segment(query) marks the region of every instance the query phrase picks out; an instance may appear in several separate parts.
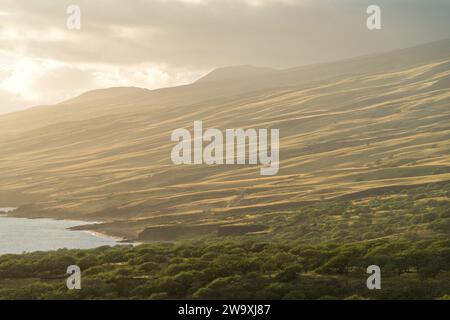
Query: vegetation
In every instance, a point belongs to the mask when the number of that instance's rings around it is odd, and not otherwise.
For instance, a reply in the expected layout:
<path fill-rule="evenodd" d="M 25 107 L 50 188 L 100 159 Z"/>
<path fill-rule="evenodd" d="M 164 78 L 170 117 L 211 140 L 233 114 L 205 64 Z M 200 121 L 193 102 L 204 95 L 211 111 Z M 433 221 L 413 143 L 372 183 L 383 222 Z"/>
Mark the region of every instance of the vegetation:
<path fill-rule="evenodd" d="M 356 244 L 307 246 L 290 242 L 264 243 L 241 239 L 233 240 L 143 245 L 136 247 L 103 247 L 92 250 L 60 250 L 56 252 L 9 256 L 3 256 L 0 261 L 0 272 L 1 280 L 0 298 L 5 299 L 102 299 L 106 298 L 163 299 L 294 299 L 349 298 L 396 299 L 401 298 L 430 299 L 442 297 L 450 293 L 450 240 L 426 240 L 411 242 L 406 240 L 395 242 L 384 240 Z M 76 291 L 66 290 L 64 272 L 70 264 L 78 264 L 83 271 L 82 290 Z M 366 267 L 376 263 L 382 267 L 382 290 L 367 290 L 366 285 Z M 52 279 L 60 274 L 60 279 Z"/>
<path fill-rule="evenodd" d="M 431 239 L 448 236 L 450 232 L 450 183 L 442 183 L 438 184 L 430 184 L 402 190 L 386 190 L 377 195 L 350 200 L 338 200 L 324 201 L 310 206 L 306 206 L 292 212 L 269 214 L 256 221 L 271 226 L 271 231 L 265 235 L 265 239 L 299 240 L 303 243 L 315 244 L 325 242 L 343 243 L 379 239 L 407 239 L 411 240 L 426 239 Z"/>
<path fill-rule="evenodd" d="M 345 201 L 327 201 L 301 208 L 294 212 L 279 213 L 265 216 L 265 223 L 270 224 L 270 230 L 263 233 L 232 237 L 207 237 L 182 241 L 156 243 L 134 246 L 102 247 L 90 250 L 59 250 L 55 252 L 38 252 L 20 255 L 5 255 L 0 257 L 0 299 L 238 299 L 448 299 L 450 292 L 450 210 L 449 202 L 450 184 L 444 185 L 428 185 L 399 192 L 386 192 L 380 195 Z M 74 263 L 82 268 L 82 290 L 69 291 L 66 287 L 66 268 Z M 368 290 L 366 286 L 366 267 L 374 264 L 380 266 L 382 271 L 382 290 Z"/>

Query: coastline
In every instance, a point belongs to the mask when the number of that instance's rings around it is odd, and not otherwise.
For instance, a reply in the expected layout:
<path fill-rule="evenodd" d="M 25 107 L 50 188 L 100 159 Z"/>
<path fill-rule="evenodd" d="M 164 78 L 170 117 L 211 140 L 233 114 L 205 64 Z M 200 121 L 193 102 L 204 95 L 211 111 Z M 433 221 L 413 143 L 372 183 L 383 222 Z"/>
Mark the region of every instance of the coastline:
<path fill-rule="evenodd" d="M 73 231 L 82 231 L 92 235 L 99 238 L 109 238 L 114 239 L 117 243 L 125 245 L 125 244 L 129 244 L 134 246 L 137 245 L 142 244 L 142 242 L 140 242 L 112 235 L 110 235 L 104 232 L 89 230 L 87 230 L 73 229 L 79 227 L 89 226 L 89 224 L 83 224 L 83 225 L 71 227 L 66 230 Z"/>
<path fill-rule="evenodd" d="M 134 236 L 117 232 L 113 229 L 103 226 L 112 224 L 116 224 L 116 222 L 106 221 L 100 221 L 96 219 L 90 219 L 86 217 L 75 214 L 72 212 L 52 212 L 45 210 L 39 210 L 33 205 L 25 205 L 27 206 L 11 207 L 0 207 L 0 216 L 2 216 L 35 220 L 40 219 L 50 219 L 56 221 L 63 221 L 76 223 L 77 224 L 67 229 L 70 231 L 83 231 L 88 232 L 95 236 L 98 236 L 102 238 L 108 237 L 113 239 L 119 243 L 138 243 L 137 241 L 133 240 Z M 66 217 L 70 216 L 70 218 Z"/>
<path fill-rule="evenodd" d="M 141 242 L 134 241 L 108 232 L 104 232 L 103 230 L 95 230 L 91 227 L 100 225 L 105 222 L 93 221 L 89 221 L 74 219 L 65 219 L 59 216 L 58 217 L 44 216 L 28 216 L 24 214 L 13 214 L 19 208 L 11 207 L 0 207 L 0 218 L 11 218 L 33 220 L 42 220 L 63 221 L 68 223 L 75 224 L 73 226 L 65 228 L 66 230 L 71 232 L 73 231 L 84 232 L 93 236 L 97 238 L 109 239 L 115 241 L 119 245 L 127 245 L 125 244 L 136 245 L 141 244 Z"/>

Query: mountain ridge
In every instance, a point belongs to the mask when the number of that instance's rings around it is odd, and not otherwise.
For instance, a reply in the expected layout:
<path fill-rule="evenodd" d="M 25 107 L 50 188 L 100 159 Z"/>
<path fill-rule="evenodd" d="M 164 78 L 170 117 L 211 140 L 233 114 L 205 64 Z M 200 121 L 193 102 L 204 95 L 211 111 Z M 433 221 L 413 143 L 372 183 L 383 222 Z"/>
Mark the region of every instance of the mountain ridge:
<path fill-rule="evenodd" d="M 433 45 L 407 51 L 411 59 L 399 60 L 405 53 L 370 58 L 374 65 L 367 67 L 358 60 L 353 70 L 348 70 L 348 61 L 333 68 L 322 66 L 290 72 L 277 71 L 269 77 L 256 77 L 251 81 L 208 82 L 151 91 L 143 89 L 120 89 L 120 94 L 112 98 L 101 91 L 57 106 L 19 113 L 9 117 L 0 117 L 0 171 L 0 199 L 5 207 L 20 207 L 14 214 L 26 217 L 50 217 L 104 222 L 94 227 L 99 231 L 126 238 L 135 238 L 148 228 L 183 225 L 195 228 L 204 225 L 260 224 L 264 215 L 278 215 L 282 220 L 284 210 L 294 210 L 303 204 L 386 188 L 450 181 L 450 90 L 448 83 L 450 72 L 450 41 L 435 46 L 437 53 L 432 50 Z M 172 131 L 178 128 L 191 128 L 195 120 L 203 120 L 205 128 L 280 128 L 280 171 L 277 176 L 260 177 L 258 166 L 175 166 L 170 161 Z M 387 60 L 397 65 L 383 67 Z M 340 75 L 342 67 L 348 72 Z M 206 226 L 197 230 L 209 230 Z"/>
<path fill-rule="evenodd" d="M 238 65 L 236 66 L 232 66 L 217 68 L 207 74 L 193 83 L 217 82 L 222 81 L 227 81 L 239 79 L 249 79 L 260 76 L 269 76 L 278 70 L 266 67 L 261 67 L 250 65 Z"/>
<path fill-rule="evenodd" d="M 329 68 L 335 65 L 340 65 L 350 63 L 361 62 L 358 67 L 375 58 L 392 56 L 392 54 L 403 55 L 413 52 L 413 55 L 409 54 L 409 59 L 403 62 L 401 67 L 410 66 L 420 62 L 420 58 L 424 54 L 428 54 L 433 53 L 431 59 L 441 59 L 450 56 L 450 39 L 445 39 L 406 48 L 384 52 L 365 55 L 334 61 L 281 69 L 276 69 L 269 67 L 264 67 L 249 65 L 235 65 L 217 68 L 203 76 L 199 79 L 189 84 L 171 87 L 154 89 L 150 89 L 132 86 L 124 87 L 111 87 L 95 89 L 87 91 L 77 96 L 53 105 L 53 106 L 63 105 L 79 98 L 91 97 L 99 93 L 109 92 L 114 96 L 119 96 L 123 94 L 129 94 L 131 90 L 140 93 L 146 93 L 162 91 L 179 88 L 188 87 L 195 85 L 204 84 L 208 82 L 225 81 L 234 80 L 240 76 L 236 76 L 229 78 L 227 77 L 229 72 L 238 71 L 248 72 L 247 76 L 251 78 L 266 74 L 270 76 L 274 74 L 281 76 L 298 72 L 303 72 L 313 70 L 317 73 L 317 69 Z M 0 115 L 0 119 L 16 113 L 22 113 L 33 108 L 52 106 L 52 105 L 46 105 L 44 106 L 34 106 L 30 108 L 6 114 Z M 226 78 L 209 80 L 209 76 L 217 74 L 221 75 L 223 71 Z M 345 75 L 346 73 L 342 71 L 333 76 Z M 387 64 L 384 68 L 391 68 Z"/>

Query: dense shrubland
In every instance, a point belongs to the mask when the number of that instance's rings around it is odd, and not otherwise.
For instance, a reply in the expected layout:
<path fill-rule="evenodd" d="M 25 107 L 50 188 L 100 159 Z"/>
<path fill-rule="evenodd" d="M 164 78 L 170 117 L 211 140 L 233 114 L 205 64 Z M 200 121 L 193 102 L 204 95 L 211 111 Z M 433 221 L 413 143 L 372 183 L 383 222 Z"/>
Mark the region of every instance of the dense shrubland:
<path fill-rule="evenodd" d="M 429 185 L 400 192 L 347 201 L 326 201 L 291 212 L 271 214 L 262 218 L 271 228 L 269 232 L 237 237 L 212 237 L 169 243 L 156 243 L 137 246 L 102 247 L 90 250 L 61 250 L 54 252 L 41 252 L 19 255 L 0 256 L 0 298 L 7 299 L 104 299 L 108 298 L 119 299 L 238 299 L 401 299 L 430 299 L 447 298 L 450 293 L 450 185 Z M 73 264 L 82 268 L 82 291 L 69 291 L 66 287 L 66 267 Z M 366 267 L 373 264 L 380 265 L 382 273 L 382 289 L 370 291 L 366 286 Z"/>

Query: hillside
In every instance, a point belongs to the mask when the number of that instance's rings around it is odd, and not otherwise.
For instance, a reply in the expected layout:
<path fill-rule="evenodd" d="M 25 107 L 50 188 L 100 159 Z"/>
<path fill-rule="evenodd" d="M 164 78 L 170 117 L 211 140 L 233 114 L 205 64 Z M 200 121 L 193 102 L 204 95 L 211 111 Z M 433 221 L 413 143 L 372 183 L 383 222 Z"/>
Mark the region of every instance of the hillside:
<path fill-rule="evenodd" d="M 153 91 L 135 88 L 114 88 L 94 91 L 54 106 L 38 107 L 0 117 L 0 205 L 6 207 L 20 206 L 16 214 L 29 217 L 52 217 L 104 221 L 95 230 L 133 239 L 148 233 L 168 234 L 173 238 L 209 233 L 237 224 L 247 226 L 241 232 L 250 231 L 265 221 L 264 214 L 296 209 L 305 204 L 362 193 L 368 195 L 397 186 L 403 187 L 450 180 L 450 40 L 407 49 L 326 64 L 279 70 L 239 67 L 219 70 L 190 85 Z M 171 147 L 170 136 L 173 129 L 185 127 L 191 129 L 194 120 L 203 120 L 205 126 L 224 130 L 228 128 L 280 128 L 280 172 L 274 176 L 261 176 L 257 166 L 174 166 L 170 159 Z M 245 75 L 235 77 L 233 73 Z"/>

